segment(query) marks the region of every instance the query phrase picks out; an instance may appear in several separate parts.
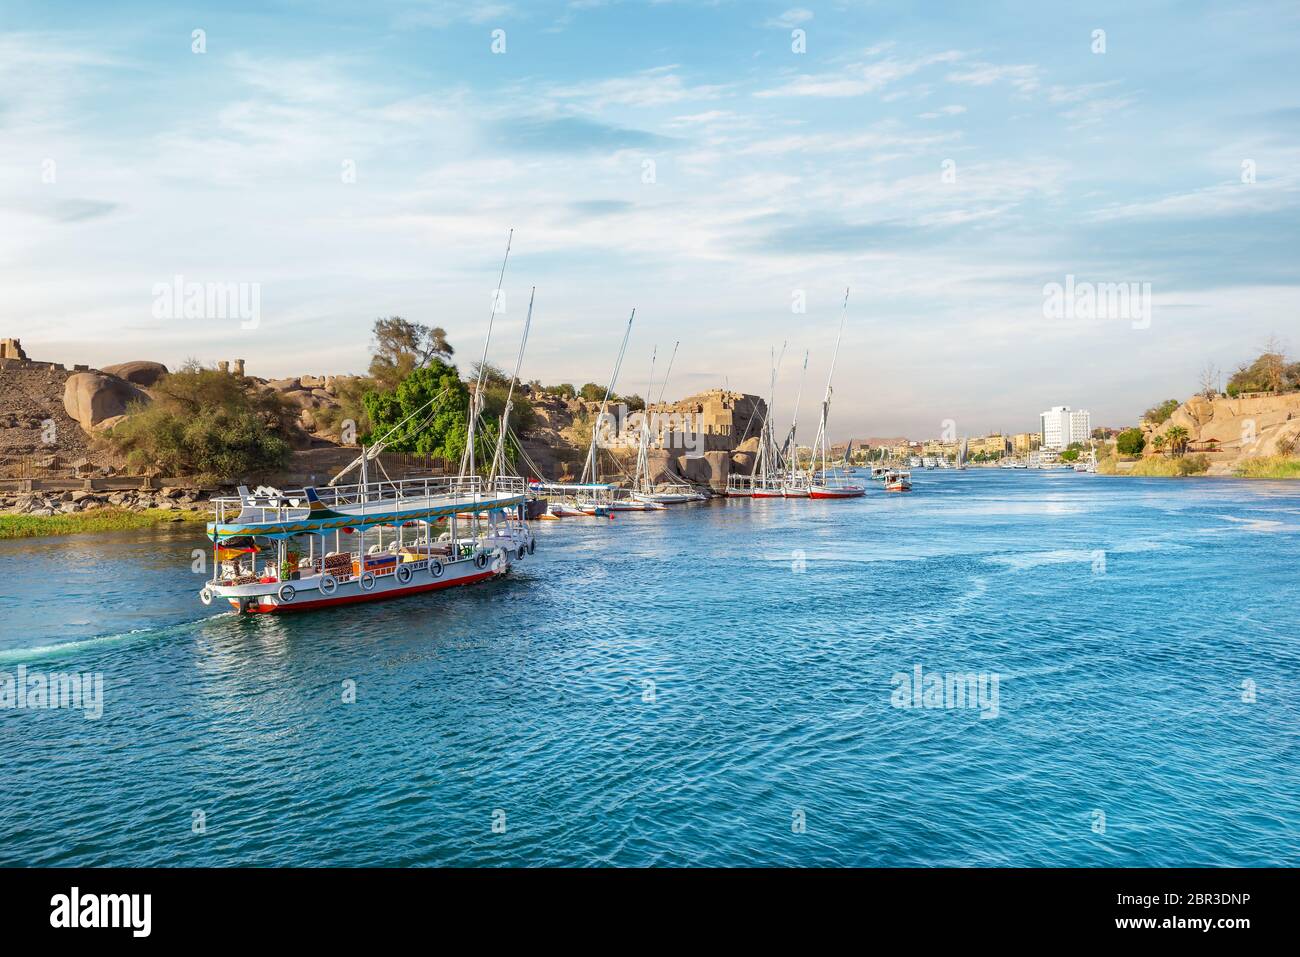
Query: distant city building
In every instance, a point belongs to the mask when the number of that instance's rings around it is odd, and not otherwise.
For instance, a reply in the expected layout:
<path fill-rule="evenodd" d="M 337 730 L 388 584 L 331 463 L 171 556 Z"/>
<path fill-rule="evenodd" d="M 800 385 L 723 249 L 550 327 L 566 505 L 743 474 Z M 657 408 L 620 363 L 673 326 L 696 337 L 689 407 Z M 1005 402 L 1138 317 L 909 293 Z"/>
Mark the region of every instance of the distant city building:
<path fill-rule="evenodd" d="M 959 447 L 958 443 L 932 439 L 924 442 L 922 450 L 924 455 L 930 456 L 947 457 L 956 457 Z"/>
<path fill-rule="evenodd" d="M 1008 444 L 1006 436 L 998 433 L 982 437 L 970 438 L 968 445 L 968 453 L 973 456 L 981 454 L 996 456 L 1001 456 L 1006 453 Z"/>
<path fill-rule="evenodd" d="M 1041 444 L 1044 449 L 1062 450 L 1074 442 L 1087 443 L 1091 433 L 1090 416 L 1088 410 L 1073 410 L 1067 406 L 1059 406 L 1040 414 L 1040 430 Z"/>
<path fill-rule="evenodd" d="M 1023 455 L 1035 450 L 1039 447 L 1041 440 L 1041 436 L 1036 433 L 1018 433 L 1011 436 L 1011 448 L 1013 452 L 1018 455 Z"/>

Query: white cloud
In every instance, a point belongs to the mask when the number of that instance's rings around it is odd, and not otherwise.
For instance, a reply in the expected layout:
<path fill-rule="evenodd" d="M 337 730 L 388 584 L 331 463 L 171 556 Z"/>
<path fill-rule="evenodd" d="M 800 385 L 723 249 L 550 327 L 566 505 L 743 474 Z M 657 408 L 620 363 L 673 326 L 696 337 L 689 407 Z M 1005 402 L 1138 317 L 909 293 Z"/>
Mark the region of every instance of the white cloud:
<path fill-rule="evenodd" d="M 1137 219 L 1177 219 L 1236 216 L 1253 213 L 1264 213 L 1300 205 L 1300 175 L 1290 173 L 1244 185 L 1239 181 L 1217 184 L 1189 191 L 1169 194 L 1155 199 L 1107 206 L 1093 213 L 1089 218 L 1095 221 L 1107 221 Z"/>
<path fill-rule="evenodd" d="M 1030 64 L 1001 65 L 985 63 L 978 63 L 965 70 L 950 72 L 946 78 L 951 82 L 964 85 L 987 86 L 1005 81 L 1025 95 L 1038 89 L 1040 70 L 1038 66 Z"/>
<path fill-rule="evenodd" d="M 590 109 L 599 110 L 614 106 L 641 108 L 652 108 L 688 101 L 717 99 L 728 91 L 725 85 L 691 85 L 675 72 L 675 64 L 645 70 L 629 76 L 616 77 L 548 88 L 542 92 L 551 100 L 575 101 Z"/>
<path fill-rule="evenodd" d="M 813 12 L 805 8 L 796 7 L 787 10 L 778 16 L 767 20 L 767 26 L 785 29 L 792 29 L 815 18 Z"/>
<path fill-rule="evenodd" d="M 953 104 L 947 105 L 935 111 L 931 111 L 920 114 L 919 118 L 927 120 L 937 119 L 946 116 L 953 116 L 962 114 L 967 111 L 965 106 Z"/>
<path fill-rule="evenodd" d="M 758 91 L 755 96 L 765 98 L 798 96 L 817 97 L 851 97 L 874 93 L 931 65 L 959 61 L 962 55 L 959 51 L 951 50 L 911 59 L 888 58 L 868 63 L 854 63 L 842 72 L 799 76 L 777 87 Z"/>
<path fill-rule="evenodd" d="M 411 0 L 396 18 L 398 24 L 403 27 L 420 26 L 443 28 L 460 23 L 483 24 L 510 16 L 516 12 L 512 4 L 495 0 Z"/>

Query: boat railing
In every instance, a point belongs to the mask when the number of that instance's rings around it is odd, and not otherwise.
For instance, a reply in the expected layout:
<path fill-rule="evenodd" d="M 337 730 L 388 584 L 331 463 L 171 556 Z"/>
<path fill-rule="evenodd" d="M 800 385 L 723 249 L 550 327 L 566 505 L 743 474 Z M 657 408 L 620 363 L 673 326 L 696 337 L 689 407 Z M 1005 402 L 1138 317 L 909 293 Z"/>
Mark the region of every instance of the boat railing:
<path fill-rule="evenodd" d="M 452 504 L 465 500 L 472 503 L 482 498 L 487 484 L 482 476 L 432 476 L 409 479 L 317 487 L 314 492 L 326 508 L 365 506 L 381 510 L 409 502 L 435 499 L 450 499 Z M 309 504 L 305 488 L 283 492 L 276 490 L 239 496 L 216 497 L 210 500 L 219 523 L 231 520 L 242 514 L 249 520 L 256 523 L 284 521 L 302 517 Z M 513 476 L 499 476 L 492 481 L 490 490 L 496 494 L 523 495 L 526 487 L 525 479 Z"/>

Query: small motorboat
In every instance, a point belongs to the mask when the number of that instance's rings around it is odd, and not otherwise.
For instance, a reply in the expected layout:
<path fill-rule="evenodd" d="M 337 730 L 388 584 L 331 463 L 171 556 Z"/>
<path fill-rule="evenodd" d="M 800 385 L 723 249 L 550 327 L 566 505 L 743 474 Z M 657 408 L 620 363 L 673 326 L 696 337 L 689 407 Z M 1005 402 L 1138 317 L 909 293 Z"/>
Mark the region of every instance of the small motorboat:
<path fill-rule="evenodd" d="M 884 476 L 884 489 L 888 492 L 905 492 L 912 490 L 911 473 L 905 470 L 891 470 Z"/>

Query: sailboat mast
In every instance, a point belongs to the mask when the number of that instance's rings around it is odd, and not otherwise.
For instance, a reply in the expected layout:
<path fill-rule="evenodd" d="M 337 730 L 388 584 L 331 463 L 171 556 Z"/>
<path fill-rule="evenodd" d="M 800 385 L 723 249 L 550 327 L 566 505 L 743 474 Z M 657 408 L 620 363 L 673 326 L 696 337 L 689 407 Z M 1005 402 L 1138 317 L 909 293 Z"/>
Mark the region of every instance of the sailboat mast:
<path fill-rule="evenodd" d="M 586 484 L 589 474 L 593 484 L 597 481 L 598 470 L 597 455 L 597 447 L 599 432 L 599 427 L 604 418 L 609 400 L 617 381 L 627 346 L 636 311 L 634 307 L 631 313 L 611 377 L 604 396 L 596 421 L 593 425 L 592 433 L 587 462 L 584 469 L 581 481 Z"/>
<path fill-rule="evenodd" d="M 842 308 L 842 319 L 832 357 L 823 404 L 821 431 L 822 447 L 822 457 L 823 473 L 827 468 L 828 422 L 832 391 L 832 380 L 842 340 L 843 333 L 847 319 L 847 304 L 850 290 L 847 286 Z"/>
<path fill-rule="evenodd" d="M 508 429 L 509 418 L 512 408 L 513 392 L 518 381 L 530 329 L 535 296 L 535 285 L 530 292 L 530 299 L 521 339 L 517 360 L 508 390 L 500 422 L 498 438 L 488 478 L 489 486 L 493 483 L 504 461 L 504 444 Z"/>
<path fill-rule="evenodd" d="M 633 479 L 632 486 L 634 490 L 641 490 L 643 482 L 643 472 L 648 471 L 648 451 L 650 403 L 650 398 L 653 393 L 654 370 L 657 359 L 657 345 L 652 348 L 652 359 L 645 400 L 645 405 L 642 411 L 643 416 L 641 432 L 638 445 L 636 469 Z"/>
<path fill-rule="evenodd" d="M 476 467 L 474 450 L 478 417 L 483 405 L 483 390 L 487 367 L 487 359 L 493 327 L 513 237 L 513 227 L 508 232 L 507 244 L 491 309 L 482 357 L 479 365 L 475 391 L 471 399 L 466 450 L 463 456 L 460 470 L 462 477 L 473 475 Z"/>
<path fill-rule="evenodd" d="M 789 440 L 793 471 L 798 471 L 797 419 L 806 374 L 809 356 L 809 351 L 805 349 L 805 354 L 795 403 Z"/>

